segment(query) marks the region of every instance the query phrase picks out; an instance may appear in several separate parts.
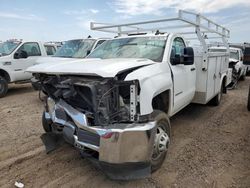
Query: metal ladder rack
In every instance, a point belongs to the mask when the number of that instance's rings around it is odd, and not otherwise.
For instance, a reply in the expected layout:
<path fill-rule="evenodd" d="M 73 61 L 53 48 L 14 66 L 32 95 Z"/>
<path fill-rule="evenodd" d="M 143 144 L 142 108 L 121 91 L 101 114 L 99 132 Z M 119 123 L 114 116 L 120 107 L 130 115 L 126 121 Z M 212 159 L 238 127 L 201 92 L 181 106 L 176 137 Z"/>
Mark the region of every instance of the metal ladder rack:
<path fill-rule="evenodd" d="M 230 31 L 226 28 L 212 21 L 204 16 L 203 15 L 184 10 L 179 10 L 177 17 L 162 19 L 139 22 L 120 24 L 109 24 L 103 23 L 91 22 L 90 25 L 91 30 L 93 30 L 117 34 L 119 36 L 139 33 L 146 32 L 150 32 L 155 33 L 158 31 L 163 32 L 170 29 L 184 29 L 189 28 L 194 29 L 188 32 L 174 32 L 183 35 L 196 35 L 195 38 L 187 38 L 187 40 L 191 40 L 195 39 L 199 41 L 202 46 L 204 53 L 203 57 L 203 61 L 206 62 L 208 54 L 208 45 L 206 41 L 208 39 L 221 39 L 229 54 L 229 47 L 227 39 L 230 37 Z M 175 25 L 168 25 L 163 26 L 163 24 L 167 24 L 171 22 L 181 22 Z M 152 27 L 152 25 L 157 23 L 162 25 L 159 27 Z M 216 36 L 209 37 L 210 34 Z M 146 26 L 150 25 L 151 23 L 151 28 Z"/>
<path fill-rule="evenodd" d="M 146 32 L 150 31 L 155 32 L 158 30 L 162 32 L 166 29 L 175 29 L 188 27 L 192 27 L 199 28 L 202 33 L 214 33 L 220 36 L 221 37 L 229 38 L 230 34 L 230 31 L 224 27 L 214 22 L 202 15 L 187 11 L 183 10 L 179 10 L 178 15 L 177 17 L 171 18 L 154 20 L 148 21 L 131 23 L 119 24 L 111 24 L 103 23 L 91 22 L 90 25 L 91 30 L 96 30 L 106 32 L 119 34 L 117 35 L 120 36 L 123 34 L 127 35 L 131 33 L 142 32 Z M 172 21 L 181 21 L 182 25 L 167 26 L 163 27 L 152 28 L 148 28 L 138 27 L 140 26 L 150 24 L 159 23 L 163 24 L 163 22 L 170 22 Z M 188 18 L 188 14 L 190 16 L 194 16 L 196 20 Z M 193 32 L 184 32 L 180 34 L 191 34 L 195 32 Z M 135 30 L 131 30 L 131 28 L 133 29 Z M 130 30 L 127 29 L 130 28 Z"/>

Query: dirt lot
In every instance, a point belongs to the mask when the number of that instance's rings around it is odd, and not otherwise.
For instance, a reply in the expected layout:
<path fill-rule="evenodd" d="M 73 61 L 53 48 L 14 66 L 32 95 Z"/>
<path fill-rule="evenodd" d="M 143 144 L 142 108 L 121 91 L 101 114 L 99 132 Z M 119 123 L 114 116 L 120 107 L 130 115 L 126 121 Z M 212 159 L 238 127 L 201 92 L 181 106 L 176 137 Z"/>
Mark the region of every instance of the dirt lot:
<path fill-rule="evenodd" d="M 40 136 L 43 132 L 41 125 L 41 113 L 43 109 L 43 104 L 39 101 L 37 92 L 33 91 L 29 85 L 17 86 L 12 86 L 7 97 L 0 99 L 0 187 L 14 187 L 15 181 L 21 181 L 27 187 L 250 187 L 250 113 L 246 109 L 247 90 L 250 83 L 250 77 L 245 81 L 240 83 L 236 90 L 229 91 L 227 95 L 224 95 L 222 103 L 219 107 L 215 107 L 207 105 L 190 105 L 171 119 L 173 133 L 172 142 L 168 157 L 162 168 L 153 174 L 151 178 L 125 182 L 111 181 L 99 171 L 94 168 L 86 159 L 81 159 L 78 152 L 70 146 L 66 145 L 48 155 L 44 151 Z"/>

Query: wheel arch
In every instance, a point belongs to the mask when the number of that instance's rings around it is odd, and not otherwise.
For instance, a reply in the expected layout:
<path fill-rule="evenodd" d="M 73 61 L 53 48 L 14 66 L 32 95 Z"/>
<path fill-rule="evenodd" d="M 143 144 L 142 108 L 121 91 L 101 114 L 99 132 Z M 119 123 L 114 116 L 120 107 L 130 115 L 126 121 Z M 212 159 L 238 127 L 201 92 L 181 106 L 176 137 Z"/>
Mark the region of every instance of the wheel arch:
<path fill-rule="evenodd" d="M 6 79 L 7 82 L 11 82 L 11 78 L 8 72 L 2 69 L 0 69 L 0 76 L 1 76 Z"/>
<path fill-rule="evenodd" d="M 166 90 L 153 97 L 152 102 L 152 108 L 155 110 L 159 110 L 166 113 L 167 114 L 169 114 L 171 105 L 170 100 L 171 102 L 171 90 L 169 89 Z"/>

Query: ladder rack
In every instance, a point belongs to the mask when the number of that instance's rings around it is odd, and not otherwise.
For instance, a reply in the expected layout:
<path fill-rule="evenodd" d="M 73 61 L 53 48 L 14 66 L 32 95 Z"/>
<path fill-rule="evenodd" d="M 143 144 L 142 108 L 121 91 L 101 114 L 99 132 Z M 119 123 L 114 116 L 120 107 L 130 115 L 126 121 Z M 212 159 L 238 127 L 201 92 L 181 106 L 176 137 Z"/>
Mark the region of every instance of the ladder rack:
<path fill-rule="evenodd" d="M 171 18 L 154 20 L 139 22 L 132 23 L 118 24 L 107 24 L 103 23 L 91 22 L 90 25 L 91 30 L 94 30 L 118 34 L 118 36 L 120 36 L 124 34 L 127 35 L 132 33 L 151 32 L 155 32 L 158 30 L 162 32 L 167 29 L 172 29 L 187 28 L 187 27 L 199 29 L 202 34 L 209 33 L 217 34 L 218 36 L 222 37 L 229 38 L 230 34 L 230 31 L 226 28 L 214 22 L 202 15 L 183 10 L 179 10 L 178 15 L 177 17 Z M 178 21 L 182 23 L 180 24 L 168 26 L 156 27 L 151 28 L 143 27 L 140 26 L 159 23 L 161 24 L 165 23 L 174 22 L 174 21 Z M 193 16 L 194 19 L 191 19 L 190 16 Z M 184 32 L 180 34 L 187 34 Z M 195 31 L 191 33 L 196 33 Z"/>
<path fill-rule="evenodd" d="M 91 22 L 90 25 L 91 30 L 93 30 L 117 34 L 119 36 L 133 34 L 137 34 L 145 32 L 151 32 L 156 34 L 157 31 L 164 32 L 165 30 L 178 29 L 185 29 L 185 31 L 177 32 L 173 32 L 183 35 L 195 35 L 195 38 L 190 37 L 190 38 L 186 40 L 194 40 L 194 39 L 199 41 L 203 49 L 203 61 L 206 62 L 208 57 L 208 49 L 209 45 L 207 43 L 206 39 L 221 39 L 223 44 L 226 48 L 229 55 L 229 47 L 227 39 L 230 37 L 230 31 L 226 28 L 212 21 L 204 16 L 203 15 L 184 10 L 179 10 L 177 17 L 147 21 L 131 23 L 119 24 L 107 24 L 103 23 Z M 154 26 L 154 24 L 160 24 L 160 26 Z M 202 66 L 206 69 L 206 63 Z"/>

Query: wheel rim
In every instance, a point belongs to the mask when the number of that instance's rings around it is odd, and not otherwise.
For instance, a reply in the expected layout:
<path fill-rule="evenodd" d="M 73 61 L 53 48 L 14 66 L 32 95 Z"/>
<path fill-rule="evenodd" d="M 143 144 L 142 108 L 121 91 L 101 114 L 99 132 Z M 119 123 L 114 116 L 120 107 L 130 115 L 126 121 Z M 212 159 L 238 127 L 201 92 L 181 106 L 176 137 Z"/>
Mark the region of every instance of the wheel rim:
<path fill-rule="evenodd" d="M 167 152 L 169 145 L 170 140 L 168 135 L 164 129 L 160 126 L 156 128 L 158 129 L 157 130 L 154 142 L 153 154 L 152 155 L 152 160 L 156 160 L 162 156 L 165 152 Z"/>

